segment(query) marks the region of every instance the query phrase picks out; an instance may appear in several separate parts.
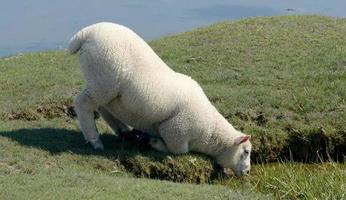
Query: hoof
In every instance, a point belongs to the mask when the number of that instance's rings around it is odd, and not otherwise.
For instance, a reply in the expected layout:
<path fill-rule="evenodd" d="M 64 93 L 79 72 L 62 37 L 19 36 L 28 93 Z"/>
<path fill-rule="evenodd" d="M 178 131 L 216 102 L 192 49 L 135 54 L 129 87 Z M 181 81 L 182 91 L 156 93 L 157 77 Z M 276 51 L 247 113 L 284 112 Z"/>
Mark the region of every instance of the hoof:
<path fill-rule="evenodd" d="M 138 143 L 144 144 L 148 144 L 150 139 L 150 136 L 146 133 L 135 129 L 131 130 L 133 131 L 119 132 L 118 138 L 121 140 L 123 140 Z"/>
<path fill-rule="evenodd" d="M 97 140 L 93 140 L 89 141 L 89 142 L 95 151 L 96 150 L 104 150 L 104 147 L 102 141 L 99 139 L 95 139 Z"/>

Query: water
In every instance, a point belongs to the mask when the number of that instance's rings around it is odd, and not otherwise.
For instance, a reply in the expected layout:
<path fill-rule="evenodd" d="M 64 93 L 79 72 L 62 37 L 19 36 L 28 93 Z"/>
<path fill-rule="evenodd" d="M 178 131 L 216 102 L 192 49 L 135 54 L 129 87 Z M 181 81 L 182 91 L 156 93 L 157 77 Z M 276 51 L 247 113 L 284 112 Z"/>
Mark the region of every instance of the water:
<path fill-rule="evenodd" d="M 94 23 L 102 21 L 107 21 L 119 23 L 127 26 L 133 29 L 146 40 L 154 39 L 162 36 L 190 30 L 194 28 L 225 20 L 231 20 L 256 16 L 268 16 L 294 14 L 315 14 L 339 17 L 346 17 L 346 1 L 342 0 L 292 0 L 288 1 L 266 0 L 236 0 L 232 1 L 222 0 L 132 0 L 125 1 L 115 0 L 61 0 L 57 1 L 37 0 L 29 0 L 25 1 L 15 0 L 0 0 L 0 56 L 5 56 L 25 52 L 37 51 L 53 49 L 62 49 L 66 47 L 71 36 L 81 28 Z"/>

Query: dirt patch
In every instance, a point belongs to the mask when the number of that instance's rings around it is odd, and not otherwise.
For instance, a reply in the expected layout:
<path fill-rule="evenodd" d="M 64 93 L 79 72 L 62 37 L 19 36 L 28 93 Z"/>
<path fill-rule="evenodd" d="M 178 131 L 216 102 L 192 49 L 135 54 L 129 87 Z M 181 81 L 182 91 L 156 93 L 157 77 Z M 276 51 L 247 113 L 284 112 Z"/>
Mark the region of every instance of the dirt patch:
<path fill-rule="evenodd" d="M 330 137 L 329 138 L 328 142 L 329 140 L 328 146 L 329 154 L 333 160 L 341 162 L 344 162 L 346 159 L 346 130 L 342 130 L 344 131 L 339 131 Z"/>
<path fill-rule="evenodd" d="M 233 115 L 239 118 L 240 120 L 245 121 L 250 121 L 250 120 L 254 122 L 259 126 L 265 126 L 268 122 L 269 121 L 265 114 L 266 113 L 261 112 L 255 113 L 252 112 L 246 113 L 239 111 L 238 111 Z M 229 116 L 228 118 L 230 118 Z"/>
<path fill-rule="evenodd" d="M 209 100 L 213 103 L 221 103 L 225 101 L 225 99 L 224 98 L 219 96 L 214 96 L 216 97 L 211 97 Z"/>
<path fill-rule="evenodd" d="M 309 130 L 305 130 L 289 129 L 287 143 L 281 152 L 280 158 L 282 158 L 293 161 L 306 162 L 317 162 L 330 161 L 330 160 L 342 162 L 345 160 L 346 154 L 346 135 L 345 131 L 340 131 L 333 133 L 327 133 L 323 127 L 319 127 L 314 129 Z"/>
<path fill-rule="evenodd" d="M 167 156 L 162 159 L 155 160 L 145 156 L 140 155 L 130 159 L 126 159 L 122 161 L 122 163 L 128 171 L 139 177 L 145 177 L 180 182 L 201 183 L 205 183 L 210 182 L 211 178 L 216 173 L 221 173 L 221 171 L 217 171 L 218 167 L 213 167 L 214 165 L 212 159 L 200 159 L 199 157 L 187 156 L 181 156 L 177 157 L 171 156 Z"/>
<path fill-rule="evenodd" d="M 203 57 L 199 56 L 197 57 L 192 57 L 185 60 L 186 63 L 196 63 L 205 61 L 205 59 Z"/>
<path fill-rule="evenodd" d="M 240 119 L 244 121 L 248 121 L 249 120 L 249 116 L 246 114 L 242 112 L 239 111 L 235 113 L 235 117 L 236 116 Z"/>
<path fill-rule="evenodd" d="M 258 126 L 265 126 L 267 124 L 268 120 L 264 113 L 263 112 L 259 112 L 261 113 L 258 113 L 256 117 L 252 118 L 253 122 L 254 120 Z"/>
<path fill-rule="evenodd" d="M 289 137 L 287 142 L 287 146 L 283 150 L 283 157 L 288 158 L 291 160 L 303 162 L 315 162 L 322 161 L 328 158 L 330 154 L 328 146 L 329 139 L 325 131 L 321 126 L 315 130 L 303 130 L 289 129 L 288 131 Z"/>
<path fill-rule="evenodd" d="M 46 119 L 51 119 L 55 118 L 64 117 L 75 118 L 76 114 L 72 105 L 71 104 L 63 103 L 50 103 L 43 105 L 39 105 L 33 108 L 30 108 L 22 110 L 11 111 L 7 113 L 2 113 L 0 116 L 2 120 L 19 120 L 32 121 Z"/>
<path fill-rule="evenodd" d="M 251 158 L 253 163 L 264 163 L 277 162 L 279 159 L 282 151 L 285 147 L 288 144 L 283 136 L 274 135 L 270 135 L 263 133 L 263 135 L 255 136 L 251 138 L 252 145 L 253 149 L 251 154 Z"/>

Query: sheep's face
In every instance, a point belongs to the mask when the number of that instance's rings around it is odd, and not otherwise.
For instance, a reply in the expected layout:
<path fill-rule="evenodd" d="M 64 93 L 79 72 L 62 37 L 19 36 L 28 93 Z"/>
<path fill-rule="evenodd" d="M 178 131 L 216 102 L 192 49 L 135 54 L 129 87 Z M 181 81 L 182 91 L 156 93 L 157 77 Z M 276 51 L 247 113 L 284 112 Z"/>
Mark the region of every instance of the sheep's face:
<path fill-rule="evenodd" d="M 249 140 L 250 136 L 246 135 L 242 135 L 235 139 L 235 141 L 233 145 L 225 151 L 219 155 L 216 159 L 219 165 L 220 165 L 225 168 L 231 168 L 235 173 L 238 176 L 249 174 L 251 166 L 250 165 L 251 144 Z"/>

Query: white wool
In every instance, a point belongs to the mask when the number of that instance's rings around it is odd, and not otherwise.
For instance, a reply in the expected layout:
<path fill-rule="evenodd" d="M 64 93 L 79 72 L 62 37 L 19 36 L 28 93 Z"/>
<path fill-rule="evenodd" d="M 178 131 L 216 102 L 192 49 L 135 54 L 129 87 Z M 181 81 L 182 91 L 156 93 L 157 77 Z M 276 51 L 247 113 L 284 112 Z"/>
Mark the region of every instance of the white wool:
<path fill-rule="evenodd" d="M 169 151 L 173 153 L 185 153 L 189 151 L 195 151 L 205 153 L 214 157 L 222 163 L 221 159 L 232 159 L 224 158 L 221 154 L 230 149 L 233 154 L 243 147 L 251 148 L 251 144 L 247 141 L 239 145 L 235 145 L 235 139 L 245 135 L 235 130 L 210 102 L 197 82 L 185 75 L 175 72 L 164 63 L 156 54 L 147 43 L 131 30 L 123 26 L 111 23 L 99 23 L 84 28 L 72 37 L 68 50 L 72 54 L 80 51 L 80 58 L 81 70 L 86 81 L 86 86 L 84 92 L 95 103 L 96 107 L 102 106 L 121 122 L 139 130 L 145 131 L 162 138 Z"/>

